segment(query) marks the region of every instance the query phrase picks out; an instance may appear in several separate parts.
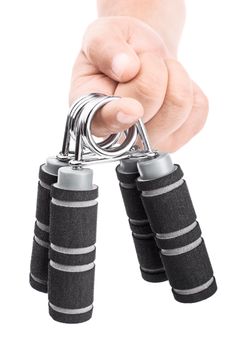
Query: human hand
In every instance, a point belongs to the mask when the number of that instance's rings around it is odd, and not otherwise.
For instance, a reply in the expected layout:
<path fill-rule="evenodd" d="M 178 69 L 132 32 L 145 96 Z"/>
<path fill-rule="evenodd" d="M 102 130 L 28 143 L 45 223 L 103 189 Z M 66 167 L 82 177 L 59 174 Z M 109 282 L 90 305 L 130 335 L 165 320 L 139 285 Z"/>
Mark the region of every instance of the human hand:
<path fill-rule="evenodd" d="M 179 62 L 171 54 L 160 36 L 149 26 L 143 22 L 131 17 L 106 17 L 97 20 L 90 25 L 85 33 L 81 50 L 74 65 L 72 76 L 70 95 L 70 103 L 74 102 L 78 97 L 84 94 L 95 92 L 111 95 L 121 96 L 121 99 L 108 103 L 95 116 L 92 123 L 92 131 L 94 135 L 103 137 L 126 129 L 135 124 L 138 119 L 142 117 L 146 127 L 152 146 L 160 151 L 173 152 L 190 140 L 203 126 L 206 120 L 208 112 L 208 101 L 198 85 L 191 80 L 188 74 Z"/>

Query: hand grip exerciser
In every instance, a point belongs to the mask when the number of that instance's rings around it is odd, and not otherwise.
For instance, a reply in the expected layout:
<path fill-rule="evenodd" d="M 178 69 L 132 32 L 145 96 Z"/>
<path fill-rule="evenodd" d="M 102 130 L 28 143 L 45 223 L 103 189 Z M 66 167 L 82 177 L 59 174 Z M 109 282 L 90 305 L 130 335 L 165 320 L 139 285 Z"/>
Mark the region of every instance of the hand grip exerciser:
<path fill-rule="evenodd" d="M 48 158 L 45 164 L 40 166 L 36 216 L 30 273 L 30 284 L 36 290 L 48 293 L 49 312 L 54 320 L 66 323 L 78 323 L 86 321 L 91 318 L 93 309 L 95 264 L 98 187 L 93 184 L 93 171 L 87 166 L 99 163 L 116 161 L 120 162 L 116 169 L 124 204 L 132 233 L 141 273 L 144 280 L 151 282 L 162 282 L 168 279 L 175 299 L 183 303 L 191 303 L 203 300 L 214 294 L 217 289 L 216 282 L 197 218 L 181 168 L 172 162 L 170 156 L 151 149 L 144 125 L 141 120 L 124 132 L 111 135 L 103 141 L 97 142 L 91 132 L 91 122 L 97 111 L 109 102 L 120 97 L 93 94 L 80 97 L 72 106 L 68 114 L 61 153 L 54 157 Z M 142 146 L 137 145 L 138 138 L 140 138 Z M 70 143 L 74 143 L 73 151 Z"/>

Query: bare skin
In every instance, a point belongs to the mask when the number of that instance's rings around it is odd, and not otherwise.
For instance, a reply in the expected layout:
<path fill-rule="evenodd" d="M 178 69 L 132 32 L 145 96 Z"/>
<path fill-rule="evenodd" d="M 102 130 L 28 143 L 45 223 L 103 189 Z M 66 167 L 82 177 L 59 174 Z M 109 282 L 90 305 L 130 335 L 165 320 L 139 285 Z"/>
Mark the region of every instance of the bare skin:
<path fill-rule="evenodd" d="M 123 96 L 120 100 L 111 102 L 102 108 L 95 117 L 92 124 L 92 131 L 97 136 L 105 136 L 128 128 L 142 117 L 147 129 L 152 145 L 162 151 L 173 152 L 180 148 L 202 129 L 206 120 L 208 112 L 208 101 L 198 85 L 192 81 L 185 69 L 177 60 L 177 50 L 184 22 L 185 14 L 184 2 L 180 0 L 150 0 L 146 1 L 132 0 L 124 1 L 98 0 L 98 9 L 100 18 L 88 27 L 83 39 L 82 48 L 77 58 L 73 69 L 70 94 L 70 104 L 81 95 L 92 92 L 98 92 L 110 95 Z"/>

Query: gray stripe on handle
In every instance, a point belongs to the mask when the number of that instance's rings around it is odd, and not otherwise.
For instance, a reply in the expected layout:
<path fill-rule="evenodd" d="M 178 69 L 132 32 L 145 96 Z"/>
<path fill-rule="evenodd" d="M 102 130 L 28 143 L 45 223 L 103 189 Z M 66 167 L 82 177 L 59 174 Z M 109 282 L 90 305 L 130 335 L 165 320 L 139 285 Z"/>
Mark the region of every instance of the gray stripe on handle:
<path fill-rule="evenodd" d="M 198 293 L 208 288 L 209 288 L 209 286 L 213 283 L 214 279 L 214 277 L 211 277 L 211 279 L 202 285 L 199 286 L 191 289 L 184 290 L 174 289 L 173 287 L 173 291 L 177 293 L 177 294 L 184 295 L 189 295 Z"/>
<path fill-rule="evenodd" d="M 49 243 L 44 241 L 40 239 L 36 236 L 34 236 L 34 238 L 36 242 L 37 243 L 41 246 L 45 248 L 49 248 L 50 244 Z"/>
<path fill-rule="evenodd" d="M 163 249 L 161 250 L 161 254 L 167 256 L 174 256 L 186 253 L 194 249 L 199 246 L 202 242 L 202 238 L 200 236 L 197 240 L 185 246 L 179 248 L 171 249 Z"/>
<path fill-rule="evenodd" d="M 97 204 L 97 202 L 96 200 L 84 201 L 75 201 L 71 202 L 67 201 L 63 201 L 52 198 L 52 203 L 58 206 L 69 207 L 79 208 L 80 207 L 88 207 L 93 206 Z"/>
<path fill-rule="evenodd" d="M 36 224 L 40 230 L 41 228 L 41 230 L 46 232 L 49 233 L 50 231 L 50 230 L 49 226 L 44 224 L 37 220 L 36 223 Z"/>
<path fill-rule="evenodd" d="M 132 224 L 137 225 L 147 224 L 148 222 L 148 220 L 147 219 L 139 220 L 133 219 L 129 219 L 129 220 Z"/>
<path fill-rule="evenodd" d="M 144 238 L 145 239 L 150 238 L 154 238 L 154 234 L 152 233 L 143 234 L 139 234 L 132 232 L 132 234 L 134 237 L 139 239 Z"/>
<path fill-rule="evenodd" d="M 120 182 L 121 187 L 128 189 L 132 189 L 137 187 L 136 184 L 137 183 L 131 184 L 129 184 Z"/>
<path fill-rule="evenodd" d="M 92 310 L 93 306 L 93 304 L 90 305 L 84 308 L 74 309 L 69 309 L 58 307 L 49 302 L 49 306 L 55 311 L 60 313 L 73 315 L 76 314 L 82 314 L 87 312 L 91 310 Z"/>
<path fill-rule="evenodd" d="M 40 279 L 36 277 L 31 273 L 30 274 L 31 278 L 37 282 L 38 283 L 45 285 L 47 285 L 47 281 L 45 280 Z"/>
<path fill-rule="evenodd" d="M 143 266 L 140 266 L 141 270 L 145 272 L 152 273 L 158 273 L 163 272 L 166 270 L 163 268 L 152 269 L 141 267 Z"/>
<path fill-rule="evenodd" d="M 50 247 L 55 251 L 60 253 L 72 255 L 77 255 L 86 254 L 91 252 L 95 250 L 95 245 L 90 246 L 82 248 L 67 248 L 58 246 L 51 243 Z"/>
<path fill-rule="evenodd" d="M 77 266 L 65 265 L 59 264 L 55 262 L 52 260 L 50 260 L 50 264 L 54 269 L 66 272 L 82 272 L 90 270 L 94 268 L 95 264 L 93 262 L 85 265 L 75 265 Z"/>
<path fill-rule="evenodd" d="M 152 197 L 157 196 L 170 192 L 175 189 L 179 187 L 183 184 L 184 180 L 182 179 L 180 179 L 180 180 L 170 185 L 154 190 L 146 191 L 142 191 L 142 195 L 145 197 Z"/>
<path fill-rule="evenodd" d="M 42 181 L 40 180 L 39 182 L 42 187 L 49 190 L 52 188 L 50 187 L 52 186 L 48 185 Z"/>
<path fill-rule="evenodd" d="M 180 230 L 168 233 L 156 233 L 156 238 L 163 240 L 165 240 L 175 238 L 190 232 L 191 231 L 197 226 L 197 222 L 195 220 L 195 222 L 188 226 Z"/>

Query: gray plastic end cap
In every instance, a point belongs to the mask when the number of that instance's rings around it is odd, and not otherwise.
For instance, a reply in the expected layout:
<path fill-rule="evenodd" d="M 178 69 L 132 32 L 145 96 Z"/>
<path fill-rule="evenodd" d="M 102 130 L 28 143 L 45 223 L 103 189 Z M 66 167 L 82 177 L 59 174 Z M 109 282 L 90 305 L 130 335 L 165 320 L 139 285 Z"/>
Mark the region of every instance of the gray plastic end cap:
<path fill-rule="evenodd" d="M 162 153 L 157 157 L 152 159 L 150 158 L 139 160 L 137 164 L 139 173 L 140 175 L 140 180 L 143 181 L 155 179 L 160 178 L 169 174 L 173 172 L 174 170 L 174 165 L 169 154 L 167 153 Z"/>
<path fill-rule="evenodd" d="M 48 158 L 47 158 L 46 162 L 43 166 L 43 169 L 46 173 L 57 176 L 59 168 L 66 166 L 67 166 L 67 163 L 59 161 L 56 157 L 50 157 Z"/>
<path fill-rule="evenodd" d="M 59 169 L 58 174 L 58 181 L 56 185 L 58 188 L 70 190 L 83 190 L 92 190 L 93 188 L 93 173 L 92 169 L 86 168 L 76 169 L 72 169 L 72 167 L 68 166 L 67 167 L 63 167 Z"/>
<path fill-rule="evenodd" d="M 137 165 L 138 159 L 136 158 L 130 158 L 128 159 L 124 159 L 120 161 L 120 166 L 119 168 L 120 172 L 129 174 L 132 173 L 138 173 L 138 170 Z"/>

